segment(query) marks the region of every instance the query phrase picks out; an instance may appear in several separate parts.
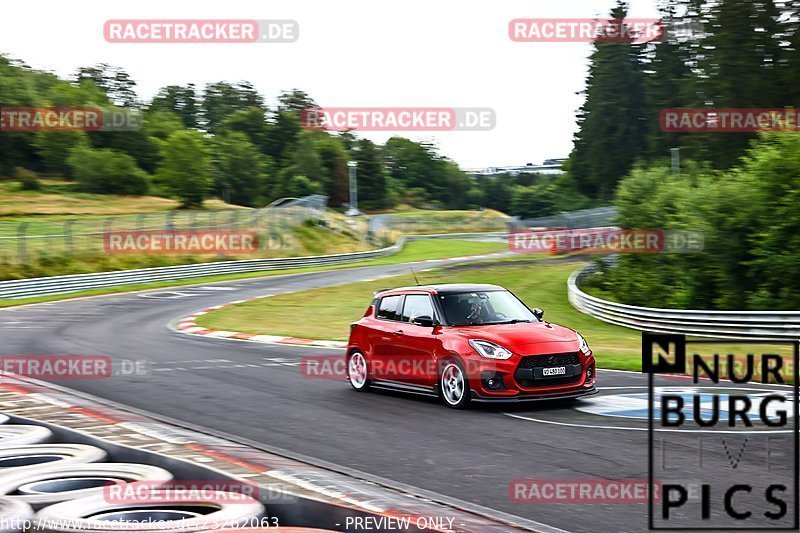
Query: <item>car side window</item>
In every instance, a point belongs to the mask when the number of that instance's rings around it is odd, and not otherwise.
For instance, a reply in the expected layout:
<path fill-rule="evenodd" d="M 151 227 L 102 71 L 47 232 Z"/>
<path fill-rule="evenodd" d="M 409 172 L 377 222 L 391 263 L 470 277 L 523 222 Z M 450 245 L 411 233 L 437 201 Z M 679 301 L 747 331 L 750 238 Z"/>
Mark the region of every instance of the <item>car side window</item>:
<path fill-rule="evenodd" d="M 399 307 L 402 296 L 398 295 L 396 296 L 390 296 L 382 298 L 380 302 L 376 316 L 380 319 L 391 320 L 400 320 L 399 311 Z"/>
<path fill-rule="evenodd" d="M 412 322 L 416 317 L 425 316 L 432 318 L 434 317 L 434 313 L 430 298 L 428 295 L 415 294 L 417 295 L 407 295 L 403 307 L 402 316 L 401 320 L 404 322 Z"/>

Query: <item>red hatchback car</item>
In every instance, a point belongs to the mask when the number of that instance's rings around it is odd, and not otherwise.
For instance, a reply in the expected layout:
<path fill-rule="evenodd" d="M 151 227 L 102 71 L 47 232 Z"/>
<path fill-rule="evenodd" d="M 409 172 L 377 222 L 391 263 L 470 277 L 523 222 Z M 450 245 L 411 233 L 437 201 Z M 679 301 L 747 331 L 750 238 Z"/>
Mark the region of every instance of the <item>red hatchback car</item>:
<path fill-rule="evenodd" d="M 545 322 L 541 309 L 530 309 L 510 291 L 495 285 L 443 284 L 439 285 L 406 287 L 378 292 L 362 318 L 351 325 L 346 364 L 348 379 L 355 390 L 362 391 L 377 387 L 438 396 L 451 408 L 464 408 L 472 401 L 513 401 L 574 398 L 595 393 L 595 360 L 585 340 L 573 330 Z"/>

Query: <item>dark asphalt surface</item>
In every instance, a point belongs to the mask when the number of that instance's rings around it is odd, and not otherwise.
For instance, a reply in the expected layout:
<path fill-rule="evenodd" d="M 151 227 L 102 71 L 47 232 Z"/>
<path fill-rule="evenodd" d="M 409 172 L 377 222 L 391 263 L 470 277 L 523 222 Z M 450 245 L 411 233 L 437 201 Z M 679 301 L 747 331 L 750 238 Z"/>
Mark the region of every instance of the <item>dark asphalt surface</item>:
<path fill-rule="evenodd" d="M 570 404 L 537 403 L 511 407 L 482 407 L 460 412 L 445 408 L 434 400 L 393 393 L 355 394 L 345 382 L 302 377 L 297 361 L 309 354 L 340 356 L 342 351 L 261 344 L 186 335 L 170 330 L 168 324 L 203 308 L 263 294 L 313 288 L 409 272 L 406 265 L 387 265 L 260 279 L 61 302 L 0 311 L 0 338 L 3 354 L 65 354 L 106 355 L 115 360 L 147 360 L 151 371 L 145 376 L 58 382 L 63 385 L 139 408 L 334 463 L 572 531 L 643 532 L 647 527 L 647 506 L 639 503 L 574 504 L 518 503 L 509 498 L 509 483 L 517 479 L 647 479 L 647 434 L 643 420 L 583 413 Z M 645 379 L 639 374 L 599 370 L 598 381 L 602 394 L 644 393 Z M 724 450 L 707 444 L 706 474 L 721 483 L 729 479 L 730 471 L 722 466 L 710 473 L 715 460 L 725 460 Z M 749 459 L 749 448 L 736 472 L 754 477 L 763 476 L 764 464 Z M 696 441 L 679 445 L 686 461 L 696 452 Z M 741 435 L 731 435 L 729 446 L 740 446 Z M 604 354 L 595 354 L 602 369 Z M 372 295 L 364 294 L 365 309 Z M 680 479 L 681 467 L 672 473 Z"/>

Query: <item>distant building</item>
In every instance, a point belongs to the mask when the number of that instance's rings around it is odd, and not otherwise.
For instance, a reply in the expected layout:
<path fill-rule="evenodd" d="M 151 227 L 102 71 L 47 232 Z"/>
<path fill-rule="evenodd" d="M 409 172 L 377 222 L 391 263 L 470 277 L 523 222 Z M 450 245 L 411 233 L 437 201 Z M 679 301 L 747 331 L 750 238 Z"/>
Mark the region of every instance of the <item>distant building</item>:
<path fill-rule="evenodd" d="M 523 166 L 490 167 L 482 169 L 475 169 L 467 170 L 467 172 L 474 176 L 488 176 L 504 174 L 517 175 L 524 173 L 559 174 L 563 173 L 563 164 L 568 160 L 565 158 L 545 159 L 542 164 L 536 165 L 529 163 Z"/>

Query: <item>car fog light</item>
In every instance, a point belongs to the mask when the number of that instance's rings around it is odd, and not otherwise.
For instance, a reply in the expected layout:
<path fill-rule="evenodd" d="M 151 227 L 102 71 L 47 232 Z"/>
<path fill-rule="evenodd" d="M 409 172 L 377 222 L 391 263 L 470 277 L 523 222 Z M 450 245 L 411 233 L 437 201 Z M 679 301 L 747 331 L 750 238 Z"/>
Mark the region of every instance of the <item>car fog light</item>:
<path fill-rule="evenodd" d="M 587 382 L 591 382 L 593 379 L 593 371 L 592 367 L 588 367 L 586 371 L 586 380 Z"/>

